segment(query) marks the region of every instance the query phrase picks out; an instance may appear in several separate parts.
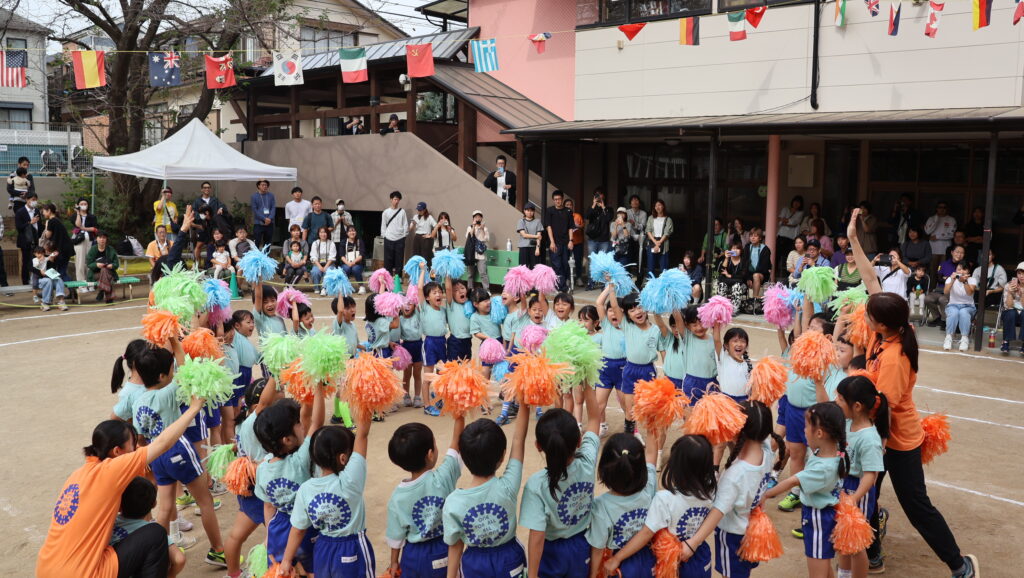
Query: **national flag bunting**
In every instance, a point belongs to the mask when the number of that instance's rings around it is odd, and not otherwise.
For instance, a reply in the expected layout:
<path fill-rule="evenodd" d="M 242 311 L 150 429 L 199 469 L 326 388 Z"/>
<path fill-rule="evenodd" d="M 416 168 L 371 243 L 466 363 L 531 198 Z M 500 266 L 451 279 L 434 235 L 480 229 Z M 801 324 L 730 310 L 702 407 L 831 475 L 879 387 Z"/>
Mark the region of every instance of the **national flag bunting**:
<path fill-rule="evenodd" d="M 368 81 L 368 64 L 365 48 L 343 48 L 339 49 L 340 66 L 343 83 L 358 83 Z"/>
<path fill-rule="evenodd" d="M 618 29 L 623 32 L 629 41 L 632 41 L 646 25 L 646 23 L 632 23 L 630 24 L 625 24 L 618 26 Z"/>
<path fill-rule="evenodd" d="M 940 2 L 935 0 L 931 0 L 929 4 L 929 9 L 925 29 L 925 34 L 927 37 L 934 38 L 937 34 L 943 10 L 945 5 L 945 1 Z"/>
<path fill-rule="evenodd" d="M 287 51 L 272 51 L 272 57 L 275 86 L 283 86 L 300 85 L 304 83 L 303 78 L 301 50 L 289 50 Z"/>
<path fill-rule="evenodd" d="M 700 44 L 699 37 L 699 16 L 680 18 L 680 45 L 696 46 Z"/>
<path fill-rule="evenodd" d="M 527 38 L 533 43 L 537 54 L 544 54 L 546 47 L 546 41 L 552 37 L 552 34 L 548 32 L 544 32 L 531 35 Z"/>
<path fill-rule="evenodd" d="M 492 38 L 491 39 L 470 41 L 471 52 L 475 71 L 479 73 L 489 72 L 498 70 L 499 66 L 496 45 L 496 39 Z"/>
<path fill-rule="evenodd" d="M 729 26 L 729 35 L 730 41 L 738 41 L 746 39 L 746 21 L 745 12 L 732 12 L 727 15 Z"/>
<path fill-rule="evenodd" d="M 223 56 L 217 57 L 205 55 L 206 86 L 210 89 L 219 89 L 231 87 L 236 85 L 235 75 L 233 67 L 233 58 L 229 53 Z"/>
<path fill-rule="evenodd" d="M 767 6 L 758 6 L 760 7 L 748 8 L 745 13 L 746 20 L 750 23 L 753 28 L 758 28 L 767 10 Z"/>
<path fill-rule="evenodd" d="M 870 16 L 875 17 L 879 15 L 880 11 L 880 0 L 865 0 L 865 3 L 869 12 Z"/>
<path fill-rule="evenodd" d="M 902 5 L 900 0 L 890 0 L 890 11 L 888 27 L 888 35 L 893 36 L 897 36 L 898 34 L 901 14 L 901 9 Z"/>
<path fill-rule="evenodd" d="M 26 50 L 9 50 L 5 51 L 0 51 L 0 87 L 24 88 L 27 84 L 27 63 L 28 59 Z"/>
<path fill-rule="evenodd" d="M 846 16 L 847 0 L 835 0 L 835 14 L 834 23 L 837 28 L 845 27 L 846 23 Z"/>
<path fill-rule="evenodd" d="M 1024 15 L 1024 0 L 1016 0 L 1016 5 L 1015 10 L 1013 16 L 1013 25 L 1017 25 Z"/>
<path fill-rule="evenodd" d="M 76 88 L 79 90 L 101 87 L 106 85 L 105 59 L 105 51 L 72 51 L 72 57 Z"/>
<path fill-rule="evenodd" d="M 991 18 L 992 0 L 972 0 L 973 8 L 973 30 L 989 26 Z"/>
<path fill-rule="evenodd" d="M 434 61 L 432 51 L 432 44 L 406 45 L 407 67 L 408 76 L 413 77 L 428 77 L 434 75 Z"/>
<path fill-rule="evenodd" d="M 180 71 L 180 55 L 172 51 L 167 52 L 149 52 L 147 56 L 149 61 L 149 83 L 152 88 L 179 86 L 181 84 Z"/>

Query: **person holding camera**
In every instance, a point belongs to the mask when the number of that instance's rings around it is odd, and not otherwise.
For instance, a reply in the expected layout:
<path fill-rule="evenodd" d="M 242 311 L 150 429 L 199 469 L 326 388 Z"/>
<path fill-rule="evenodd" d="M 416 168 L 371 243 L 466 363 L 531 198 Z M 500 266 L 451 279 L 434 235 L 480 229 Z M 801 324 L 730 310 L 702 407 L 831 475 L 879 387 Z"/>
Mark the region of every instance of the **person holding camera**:
<path fill-rule="evenodd" d="M 801 276 L 802 272 L 812 267 L 830 267 L 830 262 L 821 253 L 821 247 L 820 242 L 816 239 L 806 240 L 806 249 L 802 257 L 796 263 L 795 268 L 790 277 L 791 283 L 795 285 Z"/>
<path fill-rule="evenodd" d="M 487 176 L 483 183 L 484 187 L 489 189 L 511 205 L 516 206 L 516 176 L 514 172 L 506 169 L 507 158 L 503 155 L 497 155 L 495 162 L 496 167 L 495 171 Z"/>
<path fill-rule="evenodd" d="M 447 212 L 441 211 L 438 216 L 437 222 L 431 234 L 433 239 L 433 244 L 432 251 L 451 250 L 455 249 L 455 244 L 457 241 L 457 233 L 451 225 L 451 218 Z"/>
<path fill-rule="evenodd" d="M 1016 328 L 1024 323 L 1024 260 L 1016 266 L 1015 277 L 1006 285 L 1004 293 L 1004 309 L 1002 313 L 1003 339 L 1001 346 L 1001 352 L 1005 354 L 1009 352 L 1010 344 L 1017 337 L 1021 337 L 1024 341 L 1024 331 L 1018 333 Z M 1020 352 L 1024 355 L 1024 343 L 1022 343 Z"/>
<path fill-rule="evenodd" d="M 955 273 L 946 279 L 943 292 L 949 299 L 945 309 L 946 315 L 946 334 L 942 348 L 947 351 L 951 349 L 954 334 L 959 330 L 961 337 L 958 348 L 962 353 L 969 349 L 969 335 L 971 322 L 977 310 L 973 296 L 978 286 L 977 282 L 971 275 L 969 264 L 962 260 L 957 266 Z"/>
<path fill-rule="evenodd" d="M 83 197 L 78 199 L 74 215 L 74 227 L 71 241 L 74 243 L 76 279 L 85 282 L 88 278 L 88 269 L 86 263 L 88 253 L 99 230 L 97 217 L 90 212 L 89 201 Z M 82 292 L 87 292 L 89 288 L 82 288 Z"/>
<path fill-rule="evenodd" d="M 746 297 L 747 291 L 747 265 L 743 259 L 743 252 L 741 241 L 731 243 L 724 253 L 724 258 L 719 270 L 717 289 L 718 295 L 729 298 L 732 302 L 735 309 L 739 311 Z"/>
<path fill-rule="evenodd" d="M 349 122 L 345 125 L 346 133 L 352 135 L 356 135 L 361 134 L 365 132 L 363 124 L 363 121 L 361 117 L 350 117 Z"/>
<path fill-rule="evenodd" d="M 343 252 L 342 244 L 347 236 L 347 228 L 355 225 L 351 213 L 345 210 L 345 201 L 337 198 L 336 203 L 336 211 L 331 213 L 330 217 L 332 225 L 331 230 L 331 240 L 336 246 L 337 252 L 340 256 Z"/>
<path fill-rule="evenodd" d="M 611 252 L 611 224 L 613 216 L 610 208 L 606 206 L 603 188 L 599 187 L 594 190 L 591 208 L 587 211 L 585 232 L 587 239 L 587 251 L 588 255 L 598 252 Z M 590 280 L 587 285 L 587 290 L 592 290 L 595 286 Z"/>
<path fill-rule="evenodd" d="M 872 264 L 883 291 L 898 294 L 907 299 L 907 283 L 911 274 L 911 269 L 902 261 L 900 249 L 894 248 L 887 253 L 880 253 L 874 256 Z"/>
<path fill-rule="evenodd" d="M 472 247 L 473 258 L 467 257 L 468 288 L 471 292 L 475 286 L 476 273 L 480 274 L 480 286 L 488 290 L 490 286 L 488 277 L 486 253 L 488 249 L 489 232 L 484 222 L 482 210 L 474 210 L 472 214 L 472 224 L 467 228 L 467 256 L 469 252 L 468 248 Z"/>
<path fill-rule="evenodd" d="M 616 261 L 626 268 L 631 262 L 631 258 L 633 254 L 630 250 L 632 243 L 632 227 L 629 221 L 627 209 L 624 207 L 619 207 L 616 211 L 615 219 L 610 225 L 610 244 Z"/>

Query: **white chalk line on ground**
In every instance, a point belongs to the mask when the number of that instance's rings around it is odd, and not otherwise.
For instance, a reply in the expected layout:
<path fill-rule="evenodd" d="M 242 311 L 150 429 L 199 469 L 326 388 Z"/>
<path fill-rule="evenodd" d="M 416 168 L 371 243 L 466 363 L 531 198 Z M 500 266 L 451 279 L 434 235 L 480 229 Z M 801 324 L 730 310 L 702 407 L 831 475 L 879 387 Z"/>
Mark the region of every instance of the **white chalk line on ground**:
<path fill-rule="evenodd" d="M 133 330 L 138 330 L 139 326 L 135 326 L 122 328 L 101 330 L 72 334 L 52 336 L 14 342 L 0 343 L 0 348 L 4 347 L 27 344 L 61 339 L 79 337 L 114 332 Z"/>
<path fill-rule="evenodd" d="M 1007 424 L 985 420 L 974 418 L 953 415 L 943 412 L 937 412 L 918 409 L 918 412 L 924 414 L 932 414 L 941 413 L 952 419 L 967 421 L 983 424 L 1022 430 L 1024 430 L 1024 426 L 1020 426 L 1011 424 Z"/>
<path fill-rule="evenodd" d="M 94 310 L 82 311 L 56 312 L 50 312 L 46 314 L 29 316 L 15 317 L 4 319 L 0 319 L 0 323 L 47 318 L 52 319 L 67 316 L 87 314 L 123 311 L 133 309 L 146 308 L 146 305 L 109 308 L 99 308 Z"/>
<path fill-rule="evenodd" d="M 987 396 L 976 394 L 946 390 L 925 386 L 917 385 L 916 388 L 944 394 L 963 396 L 987 400 L 1013 404 L 1024 404 L 1024 401 Z"/>
<path fill-rule="evenodd" d="M 1022 507 L 1024 507 L 1024 502 L 1019 501 L 995 495 L 977 491 L 969 488 L 966 488 L 943 482 L 937 481 L 933 479 L 927 479 L 926 484 L 928 485 L 932 485 L 964 492 L 974 495 L 991 499 Z"/>

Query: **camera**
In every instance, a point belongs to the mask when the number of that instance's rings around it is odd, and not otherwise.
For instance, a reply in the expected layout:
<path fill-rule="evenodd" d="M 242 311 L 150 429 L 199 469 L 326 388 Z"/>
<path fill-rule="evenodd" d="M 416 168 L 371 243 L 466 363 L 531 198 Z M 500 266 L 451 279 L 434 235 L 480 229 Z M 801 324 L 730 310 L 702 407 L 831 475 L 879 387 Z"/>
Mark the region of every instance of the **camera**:
<path fill-rule="evenodd" d="M 884 254 L 879 256 L 878 264 L 882 266 L 892 266 L 892 256 L 888 254 Z"/>

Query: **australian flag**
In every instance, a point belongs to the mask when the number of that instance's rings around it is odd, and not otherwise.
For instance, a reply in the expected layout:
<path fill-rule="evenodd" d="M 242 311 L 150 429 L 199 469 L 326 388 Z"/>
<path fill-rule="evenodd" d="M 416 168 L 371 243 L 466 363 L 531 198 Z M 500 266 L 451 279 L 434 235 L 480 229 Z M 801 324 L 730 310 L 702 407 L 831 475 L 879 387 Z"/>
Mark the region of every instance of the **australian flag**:
<path fill-rule="evenodd" d="M 181 85 L 180 68 L 180 55 L 172 51 L 167 52 L 148 52 L 149 68 L 150 86 L 155 87 L 168 87 Z"/>

